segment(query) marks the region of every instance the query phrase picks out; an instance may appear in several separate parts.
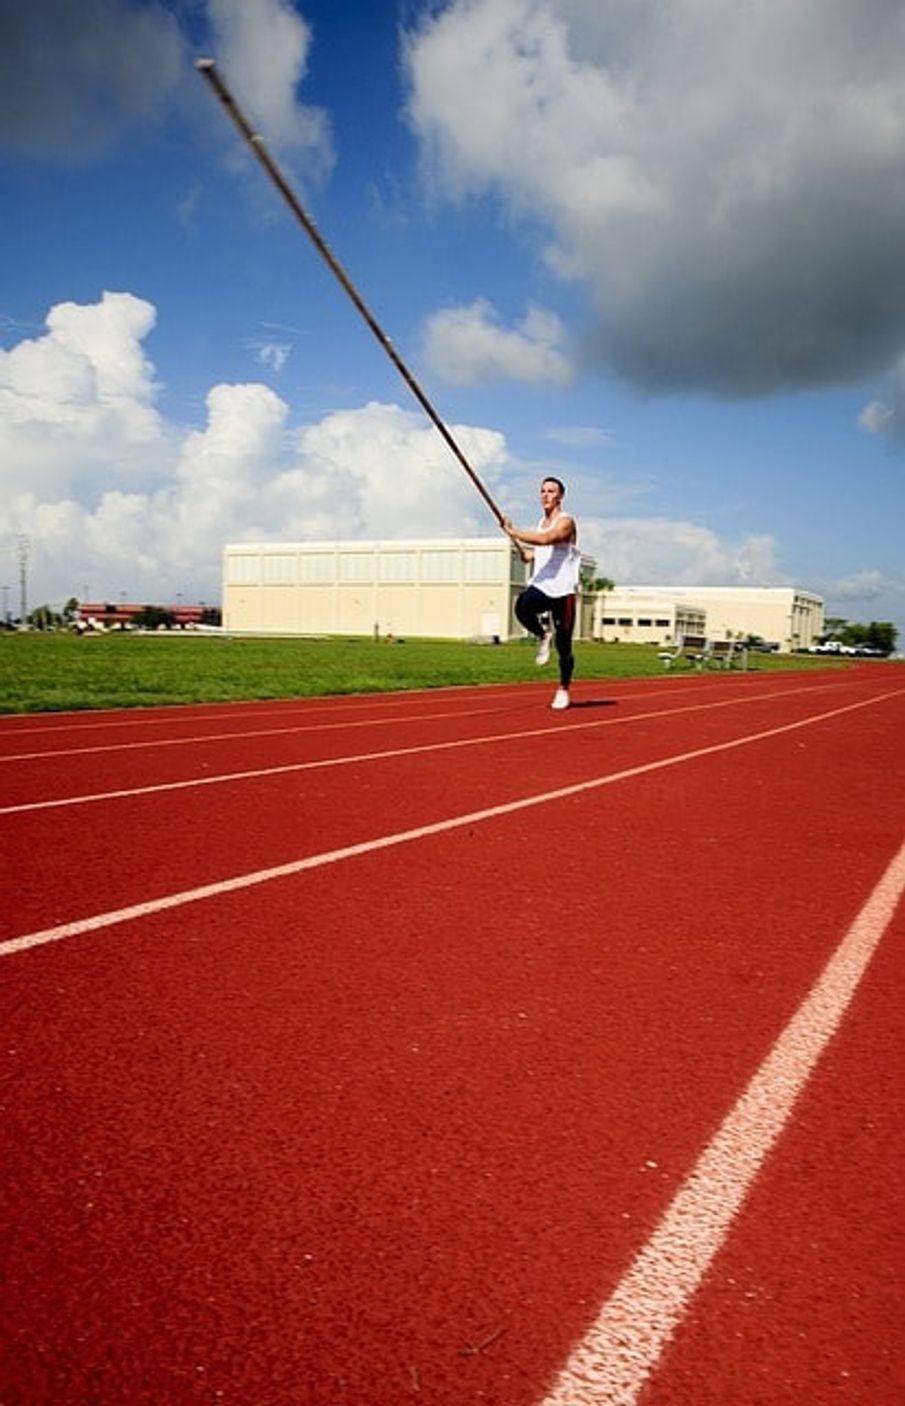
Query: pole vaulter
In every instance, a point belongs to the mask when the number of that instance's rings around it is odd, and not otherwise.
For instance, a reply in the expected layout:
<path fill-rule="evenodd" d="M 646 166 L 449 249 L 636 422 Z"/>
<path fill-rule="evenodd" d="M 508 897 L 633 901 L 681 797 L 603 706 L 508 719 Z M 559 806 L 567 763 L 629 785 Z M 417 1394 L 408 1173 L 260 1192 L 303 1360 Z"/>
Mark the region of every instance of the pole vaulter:
<path fill-rule="evenodd" d="M 295 195 L 276 163 L 268 152 L 261 136 L 256 134 L 211 59 L 203 58 L 196 60 L 196 68 L 208 82 L 233 122 L 313 243 L 364 319 L 371 331 L 433 423 L 504 531 L 504 515 L 470 464 L 461 448 L 410 370 L 400 356 Z"/>

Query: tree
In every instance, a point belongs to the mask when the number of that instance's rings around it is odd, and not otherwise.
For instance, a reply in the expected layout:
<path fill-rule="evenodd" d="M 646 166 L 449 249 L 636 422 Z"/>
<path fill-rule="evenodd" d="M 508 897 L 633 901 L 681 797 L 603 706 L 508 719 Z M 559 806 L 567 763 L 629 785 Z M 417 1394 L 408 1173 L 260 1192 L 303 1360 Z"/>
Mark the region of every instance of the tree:
<path fill-rule="evenodd" d="M 589 568 L 582 567 L 579 574 L 581 587 L 584 592 L 595 594 L 614 590 L 614 582 L 607 577 L 595 576 Z"/>
<path fill-rule="evenodd" d="M 866 629 L 865 644 L 886 654 L 891 654 L 895 652 L 898 635 L 897 627 L 889 621 L 871 621 Z"/>
<path fill-rule="evenodd" d="M 146 605 L 133 617 L 133 624 L 140 629 L 154 630 L 161 627 L 172 628 L 175 623 L 175 617 L 173 613 L 160 606 Z"/>
<path fill-rule="evenodd" d="M 48 605 L 44 604 L 34 609 L 28 616 L 28 623 L 35 629 L 41 631 L 54 630 L 61 622 L 61 616 Z"/>
<path fill-rule="evenodd" d="M 890 654 L 895 651 L 898 634 L 897 627 L 890 622 L 872 621 L 868 624 L 853 622 L 841 617 L 828 617 L 825 622 L 825 630 L 820 642 L 835 640 L 844 645 L 854 647 L 865 647 L 876 650 L 884 654 Z"/>

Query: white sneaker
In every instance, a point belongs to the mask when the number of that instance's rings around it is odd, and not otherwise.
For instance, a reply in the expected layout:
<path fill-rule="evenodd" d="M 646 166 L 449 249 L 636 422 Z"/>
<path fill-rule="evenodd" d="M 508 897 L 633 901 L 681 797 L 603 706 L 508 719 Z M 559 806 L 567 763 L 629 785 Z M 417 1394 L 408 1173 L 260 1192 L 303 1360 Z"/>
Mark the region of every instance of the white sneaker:
<path fill-rule="evenodd" d="M 557 689 L 550 707 L 554 710 L 563 710 L 570 708 L 570 696 L 568 690 L 561 687 Z"/>
<path fill-rule="evenodd" d="M 538 667 L 543 667 L 549 662 L 552 641 L 552 637 L 549 633 L 545 633 L 538 645 L 535 658 L 535 662 Z"/>

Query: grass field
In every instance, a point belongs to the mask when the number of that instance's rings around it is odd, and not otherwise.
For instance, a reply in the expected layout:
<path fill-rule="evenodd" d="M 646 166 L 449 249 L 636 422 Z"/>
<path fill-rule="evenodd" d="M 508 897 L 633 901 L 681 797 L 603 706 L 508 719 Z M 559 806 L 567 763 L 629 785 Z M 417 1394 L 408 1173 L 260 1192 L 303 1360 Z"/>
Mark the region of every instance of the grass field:
<path fill-rule="evenodd" d="M 183 634 L 121 634 L 82 638 L 70 634 L 11 633 L 0 636 L 0 712 L 28 712 L 279 698 L 536 680 L 532 642 L 522 641 L 494 647 L 461 642 L 415 640 L 391 643 L 361 638 L 326 639 L 226 637 Z M 576 644 L 576 679 L 635 677 L 664 674 L 655 646 Z M 751 656 L 750 667 L 759 670 L 845 668 L 845 663 L 827 658 Z M 553 665 L 544 674 L 555 685 Z"/>

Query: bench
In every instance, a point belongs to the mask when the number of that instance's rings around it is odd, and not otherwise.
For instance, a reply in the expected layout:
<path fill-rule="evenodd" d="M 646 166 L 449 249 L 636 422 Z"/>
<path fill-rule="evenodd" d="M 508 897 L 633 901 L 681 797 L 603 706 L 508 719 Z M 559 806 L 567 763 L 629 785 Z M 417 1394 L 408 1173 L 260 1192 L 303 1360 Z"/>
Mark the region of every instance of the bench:
<path fill-rule="evenodd" d="M 704 636 L 690 635 L 679 635 L 673 647 L 659 651 L 659 657 L 668 670 L 678 663 L 688 663 L 699 671 L 709 668 L 729 669 L 738 664 L 744 664 L 746 652 L 741 643 L 735 640 L 711 640 Z"/>
<path fill-rule="evenodd" d="M 737 640 L 715 640 L 710 642 L 710 647 L 706 662 L 711 667 L 729 669 L 739 664 L 747 668 L 747 649 Z"/>

